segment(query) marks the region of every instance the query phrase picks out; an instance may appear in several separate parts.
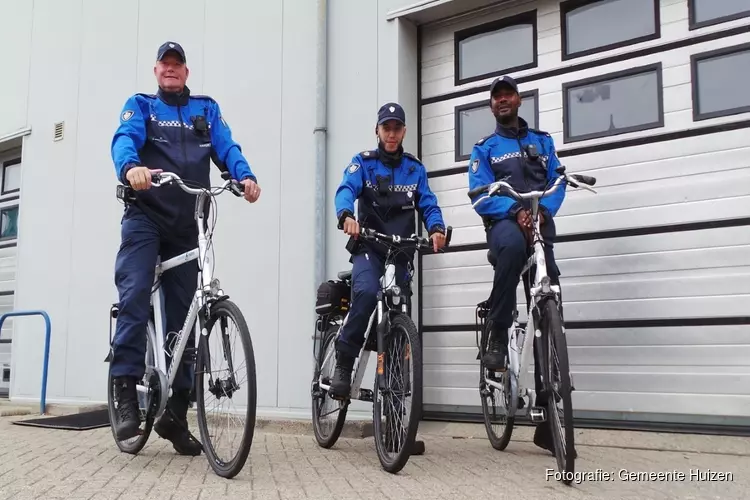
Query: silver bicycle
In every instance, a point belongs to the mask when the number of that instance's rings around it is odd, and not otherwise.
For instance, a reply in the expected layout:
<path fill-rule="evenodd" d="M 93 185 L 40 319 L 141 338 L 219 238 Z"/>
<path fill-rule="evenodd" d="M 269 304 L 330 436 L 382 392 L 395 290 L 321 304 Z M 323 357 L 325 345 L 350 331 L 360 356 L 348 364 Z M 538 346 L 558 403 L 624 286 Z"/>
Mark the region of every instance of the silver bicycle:
<path fill-rule="evenodd" d="M 480 362 L 480 380 L 479 387 L 485 424 L 489 440 L 495 449 L 504 450 L 510 441 L 517 411 L 529 405 L 528 416 L 533 423 L 545 422 L 550 417 L 556 460 L 564 483 L 569 485 L 573 477 L 575 456 L 573 416 L 571 394 L 574 389 L 569 368 L 567 346 L 561 308 L 560 286 L 552 283 L 548 275 L 539 220 L 539 201 L 544 197 L 555 192 L 563 183 L 595 192 L 591 187 L 596 183 L 595 177 L 566 173 L 563 165 L 556 170 L 559 175 L 553 184 L 545 190 L 519 194 L 505 181 L 499 181 L 472 189 L 468 194 L 471 199 L 484 193 L 488 194 L 473 203 L 474 207 L 494 196 L 508 195 L 517 201 L 530 200 L 533 225 L 533 251 L 522 271 L 522 277 L 531 270 L 534 277 L 528 288 L 531 299 L 528 305 L 528 318 L 526 328 L 521 328 L 517 320 L 518 312 L 514 312 L 513 325 L 509 328 L 508 343 L 509 365 L 507 371 L 497 372 L 487 369 L 482 361 L 489 345 L 489 332 L 484 325 L 489 312 L 489 301 L 480 302 L 477 307 L 477 344 Z M 547 408 L 535 406 L 537 396 L 533 388 L 533 377 L 529 372 L 529 364 L 533 354 L 533 350 L 539 349 L 543 390 L 549 395 Z M 501 433 L 495 432 L 494 425 L 505 427 Z M 494 259 L 488 251 L 488 259 L 494 268 Z M 557 406 L 562 401 L 562 409 Z"/>
<path fill-rule="evenodd" d="M 410 456 L 423 453 L 423 443 L 415 440 L 418 428 L 422 391 L 422 350 L 420 336 L 409 314 L 409 296 L 397 285 L 395 259 L 404 249 L 429 250 L 433 248 L 429 239 L 413 235 L 407 238 L 396 235 L 386 235 L 362 227 L 359 238 L 387 245 L 384 274 L 380 279 L 380 288 L 377 294 L 377 306 L 369 318 L 365 341 L 358 356 L 349 397 L 342 401 L 329 396 L 330 383 L 335 367 L 335 342 L 348 318 L 352 270 L 338 272 L 339 281 L 328 281 L 330 293 L 316 304 L 316 332 L 314 345 L 315 369 L 311 386 L 313 430 L 319 446 L 329 448 L 333 446 L 341 434 L 351 400 L 373 402 L 373 422 L 376 451 L 383 469 L 391 473 L 397 473 L 405 466 Z M 371 351 L 377 353 L 377 363 L 374 390 L 361 388 Z M 446 230 L 446 248 L 450 243 L 452 229 L 450 225 Z"/>
<path fill-rule="evenodd" d="M 137 385 L 137 389 L 142 426 L 137 436 L 128 440 L 118 441 L 112 428 L 118 447 L 124 452 L 136 454 L 145 446 L 155 421 L 164 414 L 169 397 L 178 367 L 182 364 L 195 369 L 194 389 L 196 398 L 198 423 L 202 445 L 211 466 L 217 475 L 228 478 L 235 476 L 245 465 L 252 443 L 255 425 L 257 392 L 254 354 L 249 329 L 242 313 L 237 305 L 231 301 L 221 288 L 219 280 L 213 277 L 213 258 L 209 251 L 212 246 L 213 226 L 208 231 L 206 202 L 215 203 L 214 196 L 227 190 L 239 197 L 243 196 L 243 186 L 230 178 L 228 172 L 222 172 L 223 184 L 218 188 L 189 187 L 176 173 L 164 172 L 152 176 L 152 186 L 159 187 L 174 183 L 187 193 L 197 195 L 195 215 L 199 235 L 197 248 L 166 260 L 157 262 L 151 297 L 151 317 L 147 325 L 146 342 L 145 376 Z M 198 260 L 199 270 L 195 294 L 181 330 L 164 336 L 160 277 L 167 271 L 194 260 Z M 228 427 L 240 427 L 242 432 L 239 438 L 228 438 L 229 446 L 238 450 L 227 457 L 218 455 L 217 446 L 224 437 L 227 429 L 209 429 L 209 424 L 226 423 Z M 108 383 L 108 401 L 110 420 L 115 423 L 117 415 L 113 378 L 110 373 Z M 230 411 L 225 417 L 213 416 L 206 408 L 211 405 L 236 404 L 244 409 Z M 119 184 L 117 197 L 126 203 L 134 203 L 133 189 Z M 230 323 L 239 334 L 240 342 L 230 342 Z M 119 309 L 116 303 L 111 310 L 111 319 L 117 318 Z M 246 366 L 246 378 L 237 377 L 237 371 Z M 218 362 L 211 359 L 210 352 L 219 352 Z M 110 329 L 110 356 L 111 360 L 112 333 Z M 225 369 L 218 369 L 223 362 L 227 365 Z M 168 365 L 167 356 L 171 357 L 172 363 Z M 238 344 L 242 352 L 235 352 Z"/>

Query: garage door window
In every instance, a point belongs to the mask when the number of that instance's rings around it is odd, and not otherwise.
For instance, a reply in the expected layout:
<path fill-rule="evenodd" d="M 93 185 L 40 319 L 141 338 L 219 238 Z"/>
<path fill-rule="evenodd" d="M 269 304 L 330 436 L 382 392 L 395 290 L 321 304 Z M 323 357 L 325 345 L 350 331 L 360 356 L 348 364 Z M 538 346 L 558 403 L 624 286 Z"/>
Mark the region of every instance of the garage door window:
<path fill-rule="evenodd" d="M 474 145 L 478 140 L 492 133 L 496 126 L 496 121 L 491 111 L 487 100 L 481 101 L 456 107 L 455 114 L 456 143 L 455 148 L 455 161 L 463 161 L 469 158 Z M 538 128 L 538 92 L 536 91 L 521 93 L 522 104 L 519 110 L 519 116 L 526 120 L 530 128 Z"/>
<path fill-rule="evenodd" d="M 690 29 L 697 29 L 702 27 L 730 21 L 750 16 L 750 0 L 688 0 Z"/>
<path fill-rule="evenodd" d="M 537 67 L 536 10 L 519 15 L 460 31 L 455 33 L 455 84 L 458 85 L 491 77 L 497 75 Z"/>
<path fill-rule="evenodd" d="M 564 140 L 566 143 L 627 133 L 663 126 L 663 111 L 661 63 L 626 70 L 569 83 L 563 85 Z"/>
<path fill-rule="evenodd" d="M 737 114 L 750 111 L 750 94 L 747 90 L 747 82 L 750 77 L 750 43 L 738 46 L 720 49 L 691 56 L 693 104 L 693 114 L 695 120 L 700 120 Z"/>
<path fill-rule="evenodd" d="M 570 0 L 561 4 L 562 48 L 562 56 L 564 60 L 613 49 L 653 39 L 660 38 L 659 0 Z"/>

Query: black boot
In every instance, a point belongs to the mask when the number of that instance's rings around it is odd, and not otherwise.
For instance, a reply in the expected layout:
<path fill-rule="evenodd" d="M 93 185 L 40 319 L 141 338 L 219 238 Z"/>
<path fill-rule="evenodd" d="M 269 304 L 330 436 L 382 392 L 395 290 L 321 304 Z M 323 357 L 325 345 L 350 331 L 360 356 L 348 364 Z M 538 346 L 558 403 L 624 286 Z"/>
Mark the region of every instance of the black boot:
<path fill-rule="evenodd" d="M 190 400 L 190 390 L 174 390 L 172 395 L 169 399 L 164 413 L 158 422 L 154 425 L 154 429 L 158 435 L 164 439 L 171 441 L 176 452 L 181 455 L 195 456 L 200 455 L 203 450 L 202 445 L 198 442 L 192 439 L 188 431 L 187 412 Z M 174 416 L 170 414 L 170 409 Z"/>
<path fill-rule="evenodd" d="M 351 377 L 355 358 L 345 354 L 340 351 L 337 351 L 337 361 L 333 377 L 331 381 L 329 394 L 331 398 L 341 400 L 348 399 L 351 387 Z"/>
<path fill-rule="evenodd" d="M 117 441 L 123 441 L 135 437 L 139 434 L 140 418 L 136 387 L 136 379 L 131 377 L 119 377 L 114 379 L 115 399 L 117 403 L 117 416 L 116 420 L 113 424 Z"/>
<path fill-rule="evenodd" d="M 540 448 L 548 451 L 554 455 L 555 453 L 555 447 L 549 420 L 538 424 L 537 423 L 533 439 L 534 444 Z M 574 448 L 572 455 L 572 459 L 577 459 L 577 453 Z"/>
<path fill-rule="evenodd" d="M 496 371 L 503 372 L 507 369 L 508 347 L 507 329 L 492 328 L 490 331 L 490 336 L 488 349 L 483 358 L 483 362 L 486 368 L 491 371 Z"/>

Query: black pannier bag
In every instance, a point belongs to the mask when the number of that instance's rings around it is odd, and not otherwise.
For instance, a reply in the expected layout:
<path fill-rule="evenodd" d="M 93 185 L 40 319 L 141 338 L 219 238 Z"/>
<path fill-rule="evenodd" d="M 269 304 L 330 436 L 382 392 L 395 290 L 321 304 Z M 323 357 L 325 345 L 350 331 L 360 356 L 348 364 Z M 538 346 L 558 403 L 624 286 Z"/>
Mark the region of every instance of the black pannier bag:
<path fill-rule="evenodd" d="M 339 314 L 344 315 L 348 312 L 351 292 L 350 286 L 345 281 L 329 280 L 324 282 L 318 287 L 316 303 L 316 313 L 319 315 L 324 315 Z"/>

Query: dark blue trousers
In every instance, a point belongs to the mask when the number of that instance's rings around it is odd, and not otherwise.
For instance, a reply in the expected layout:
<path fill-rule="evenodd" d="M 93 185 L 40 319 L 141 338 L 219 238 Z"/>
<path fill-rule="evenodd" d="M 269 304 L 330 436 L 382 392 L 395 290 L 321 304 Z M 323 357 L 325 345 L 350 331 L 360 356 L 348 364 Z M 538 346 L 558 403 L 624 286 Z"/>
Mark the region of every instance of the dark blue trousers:
<path fill-rule="evenodd" d="M 115 269 L 115 282 L 119 295 L 119 310 L 113 342 L 113 353 L 111 368 L 113 376 L 130 376 L 139 379 L 143 377 L 145 370 L 146 336 L 148 322 L 150 318 L 150 296 L 154 280 L 155 268 L 158 256 L 163 261 L 187 251 L 194 249 L 197 245 L 197 234 L 188 233 L 180 235 L 169 234 L 143 214 L 137 213 L 122 220 L 121 235 L 122 241 L 117 255 Z M 161 282 L 162 302 L 166 319 L 166 332 L 178 332 L 182 327 L 197 286 L 198 270 L 197 261 L 191 261 L 169 270 L 162 275 Z M 193 367 L 182 363 L 175 376 L 174 389 L 191 389 L 193 384 Z M 171 358 L 167 355 L 167 362 L 171 364 Z"/>
<path fill-rule="evenodd" d="M 372 251 L 368 251 L 353 256 L 351 307 L 336 346 L 337 350 L 354 358 L 358 357 L 360 351 L 364 343 L 369 317 L 375 309 L 377 304 L 377 294 L 380 288 L 380 279 L 385 271 L 385 262 L 383 257 Z M 410 295 L 407 264 L 399 261 L 396 266 L 396 283 L 406 295 Z"/>
<path fill-rule="evenodd" d="M 488 318 L 488 326 L 494 330 L 508 331 L 513 322 L 513 312 L 517 305 L 516 292 L 522 270 L 532 252 L 517 222 L 512 219 L 505 219 L 493 223 L 487 234 L 489 249 L 496 261 L 493 286 L 489 301 L 490 310 Z M 553 284 L 559 284 L 559 270 L 554 259 L 554 242 L 556 231 L 553 219 L 547 216 L 541 230 L 545 246 L 545 257 L 547 265 L 547 272 Z M 535 370 L 535 388 L 538 406 L 546 406 L 547 395 L 543 393 L 540 376 L 543 368 L 538 357 L 538 352 L 535 348 L 534 353 Z M 523 279 L 527 305 L 530 300 L 529 278 L 526 274 Z M 535 269 L 533 265 L 530 271 L 533 280 Z"/>

